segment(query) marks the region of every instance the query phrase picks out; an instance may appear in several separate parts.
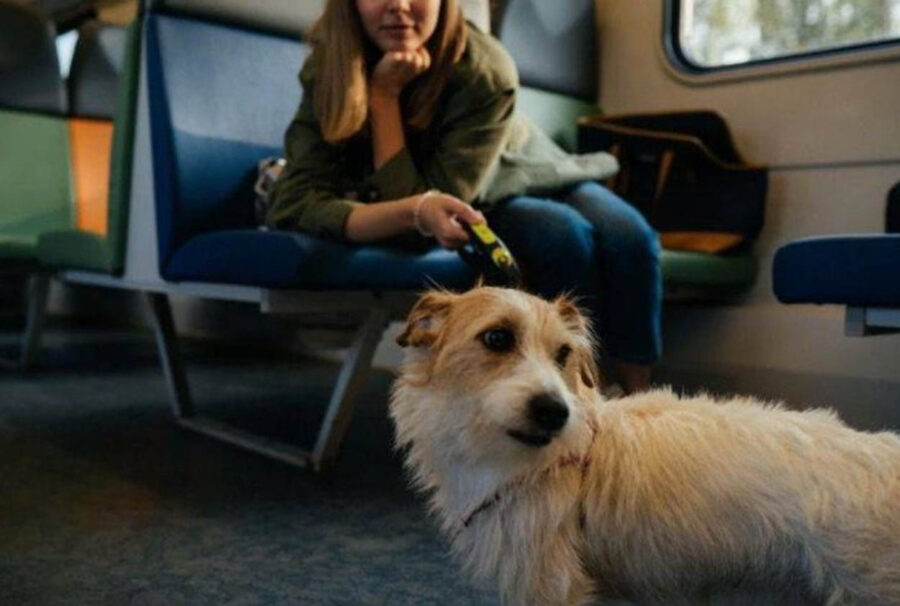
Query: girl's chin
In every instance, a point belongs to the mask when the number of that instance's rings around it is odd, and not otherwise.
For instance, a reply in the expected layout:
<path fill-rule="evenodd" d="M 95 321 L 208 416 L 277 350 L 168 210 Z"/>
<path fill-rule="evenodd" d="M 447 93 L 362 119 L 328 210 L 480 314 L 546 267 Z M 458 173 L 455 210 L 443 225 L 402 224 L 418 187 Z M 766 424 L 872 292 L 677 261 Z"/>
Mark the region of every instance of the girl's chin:
<path fill-rule="evenodd" d="M 412 52 L 418 50 L 421 45 L 416 40 L 390 40 L 382 42 L 379 46 L 383 52 Z"/>

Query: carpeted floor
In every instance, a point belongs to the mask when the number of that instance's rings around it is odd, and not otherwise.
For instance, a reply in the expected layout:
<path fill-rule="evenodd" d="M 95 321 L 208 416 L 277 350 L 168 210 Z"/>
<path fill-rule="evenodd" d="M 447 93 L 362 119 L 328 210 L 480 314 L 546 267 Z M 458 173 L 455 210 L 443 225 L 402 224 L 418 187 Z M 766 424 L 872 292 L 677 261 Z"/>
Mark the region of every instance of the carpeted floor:
<path fill-rule="evenodd" d="M 0 605 L 231 605 L 330 604 L 451 605 L 496 604 L 492 591 L 473 588 L 459 575 L 420 500 L 407 489 L 398 457 L 390 450 L 391 430 L 385 411 L 391 376 L 374 372 L 366 386 L 336 468 L 325 478 L 180 430 L 171 420 L 165 387 L 150 335 L 52 330 L 38 371 L 25 375 L 0 370 Z M 322 362 L 285 359 L 206 344 L 186 346 L 191 383 L 198 408 L 258 431 L 310 445 L 337 368 Z M 12 340 L 0 340 L 0 354 L 12 354 Z"/>

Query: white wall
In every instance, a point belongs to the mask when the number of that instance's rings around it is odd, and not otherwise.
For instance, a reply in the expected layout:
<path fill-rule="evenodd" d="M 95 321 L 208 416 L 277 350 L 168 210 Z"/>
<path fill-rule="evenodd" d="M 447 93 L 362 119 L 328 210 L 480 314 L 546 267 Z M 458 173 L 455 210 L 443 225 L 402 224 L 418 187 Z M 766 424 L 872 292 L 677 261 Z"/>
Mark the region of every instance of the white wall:
<path fill-rule="evenodd" d="M 600 104 L 608 114 L 711 107 L 724 115 L 733 130 L 738 147 L 749 161 L 771 166 L 766 225 L 756 249 L 761 261 L 758 283 L 741 304 L 725 306 L 666 306 L 664 323 L 665 357 L 658 375 L 668 380 L 702 385 L 706 380 L 742 391 L 754 391 L 770 396 L 832 405 L 840 409 L 874 405 L 887 413 L 888 421 L 900 424 L 900 335 L 859 339 L 843 337 L 843 308 L 824 306 L 785 306 L 777 302 L 771 290 L 771 260 L 778 246 L 792 239 L 817 234 L 883 231 L 885 193 L 900 177 L 900 59 L 876 62 L 702 84 L 677 75 L 666 60 L 662 43 L 664 2 L 598 1 L 601 63 Z"/>

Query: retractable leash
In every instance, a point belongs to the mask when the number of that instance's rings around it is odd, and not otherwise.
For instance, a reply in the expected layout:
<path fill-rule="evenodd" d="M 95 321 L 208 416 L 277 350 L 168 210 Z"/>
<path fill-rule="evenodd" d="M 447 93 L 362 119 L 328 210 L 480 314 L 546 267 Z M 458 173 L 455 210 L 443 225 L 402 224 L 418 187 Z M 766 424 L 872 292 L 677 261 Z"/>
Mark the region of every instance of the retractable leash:
<path fill-rule="evenodd" d="M 485 283 L 489 285 L 516 288 L 522 288 L 522 276 L 513 256 L 510 251 L 502 241 L 489 227 L 486 222 L 472 225 L 461 221 L 460 224 L 470 237 L 469 242 L 458 250 L 460 257 L 476 271 L 483 276 Z"/>

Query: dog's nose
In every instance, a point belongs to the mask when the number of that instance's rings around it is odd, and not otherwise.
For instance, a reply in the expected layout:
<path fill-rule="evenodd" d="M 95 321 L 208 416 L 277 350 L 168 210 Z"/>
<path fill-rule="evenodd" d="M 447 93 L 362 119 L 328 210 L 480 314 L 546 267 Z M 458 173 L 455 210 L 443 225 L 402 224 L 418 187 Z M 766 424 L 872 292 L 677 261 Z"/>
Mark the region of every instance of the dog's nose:
<path fill-rule="evenodd" d="M 532 421 L 540 428 L 547 431 L 557 431 L 561 429 L 567 421 L 569 415 L 569 411 L 567 405 L 557 397 L 549 394 L 544 393 L 533 397 L 528 403 L 529 415 Z"/>

